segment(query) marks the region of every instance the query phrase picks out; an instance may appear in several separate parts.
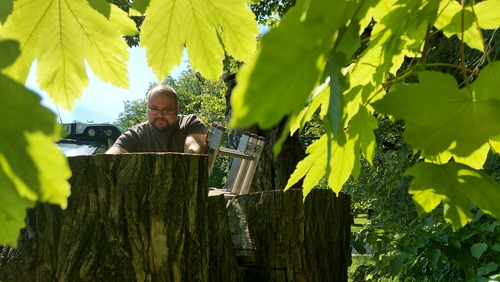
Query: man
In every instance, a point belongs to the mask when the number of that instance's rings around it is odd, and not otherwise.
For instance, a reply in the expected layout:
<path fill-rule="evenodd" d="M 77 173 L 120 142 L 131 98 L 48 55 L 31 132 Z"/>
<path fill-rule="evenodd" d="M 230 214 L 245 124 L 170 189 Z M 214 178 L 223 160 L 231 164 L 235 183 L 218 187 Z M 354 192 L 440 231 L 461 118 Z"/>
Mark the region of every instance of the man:
<path fill-rule="evenodd" d="M 165 85 L 159 85 L 149 91 L 147 97 L 147 121 L 132 127 L 120 136 L 106 154 L 116 154 L 132 152 L 174 152 L 197 153 L 205 153 L 207 144 L 206 137 L 207 130 L 205 124 L 198 118 L 194 115 L 182 115 L 178 114 L 180 106 L 174 89 Z"/>

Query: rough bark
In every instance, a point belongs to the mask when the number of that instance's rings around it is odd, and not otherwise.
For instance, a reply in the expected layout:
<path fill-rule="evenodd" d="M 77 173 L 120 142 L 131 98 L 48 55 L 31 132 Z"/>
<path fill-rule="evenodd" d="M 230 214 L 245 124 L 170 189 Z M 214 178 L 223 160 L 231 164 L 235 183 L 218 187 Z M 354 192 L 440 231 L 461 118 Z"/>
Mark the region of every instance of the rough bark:
<path fill-rule="evenodd" d="M 226 208 L 226 201 L 223 195 L 219 195 L 217 196 L 209 196 L 208 209 L 208 221 L 209 243 L 210 255 L 209 260 L 210 264 L 209 281 L 217 282 L 226 281 L 237 282 L 241 280 L 238 271 L 236 258 L 229 229 L 229 223 L 228 214 Z"/>
<path fill-rule="evenodd" d="M 330 190 L 313 190 L 308 196 L 304 203 L 301 190 L 288 190 L 287 192 L 279 191 L 268 191 L 239 196 L 235 199 L 230 208 L 230 220 L 240 222 L 231 222 L 234 240 L 245 240 L 245 233 L 248 232 L 248 242 L 235 242 L 235 247 L 240 261 L 246 263 L 242 276 L 243 281 L 347 281 L 347 269 L 350 258 L 350 227 L 351 221 L 349 197 L 342 193 L 337 196 Z M 238 227 L 243 220 L 248 226 L 248 231 Z M 245 250 L 237 249 L 249 245 L 254 248 Z M 241 258 L 241 256 L 248 256 L 250 252 L 254 252 L 251 257 Z"/>
<path fill-rule="evenodd" d="M 117 156 L 101 155 L 70 158 L 72 194 L 64 211 L 55 205 L 40 204 L 28 212 L 27 226 L 21 233 L 17 249 L 0 247 L 0 281 L 286 281 L 346 281 L 350 229 L 349 198 L 341 194 L 337 197 L 329 190 L 313 190 L 304 203 L 300 190 L 262 192 L 239 196 L 231 203 L 240 205 L 245 224 L 229 224 L 232 210 L 227 213 L 223 196 L 208 197 L 207 157 L 181 154 L 131 154 Z M 236 244 L 232 233 L 244 234 L 248 244 Z"/>
<path fill-rule="evenodd" d="M 209 256 L 207 220 L 208 200 L 207 161 L 205 156 L 177 154 L 127 154 L 113 156 L 107 155 L 85 156 L 68 158 L 73 174 L 70 180 L 72 190 L 67 209 L 63 211 L 57 206 L 39 204 L 27 214 L 27 226 L 21 233 L 17 249 L 2 248 L 0 262 L 0 280 L 5 281 L 208 281 Z"/>

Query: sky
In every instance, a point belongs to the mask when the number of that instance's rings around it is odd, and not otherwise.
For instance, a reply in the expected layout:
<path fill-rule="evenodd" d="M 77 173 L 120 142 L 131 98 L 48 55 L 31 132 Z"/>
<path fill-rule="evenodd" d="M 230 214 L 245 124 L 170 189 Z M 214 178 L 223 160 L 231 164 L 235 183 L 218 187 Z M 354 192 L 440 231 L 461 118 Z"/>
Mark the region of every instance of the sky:
<path fill-rule="evenodd" d="M 130 56 L 128 64 L 128 69 L 130 89 L 125 89 L 114 86 L 108 83 L 103 82 L 91 72 L 87 66 L 87 73 L 89 77 L 89 86 L 84 90 L 83 94 L 71 111 L 66 110 L 56 106 L 45 91 L 40 90 L 36 78 L 36 62 L 32 67 L 25 86 L 39 94 L 42 98 L 42 105 L 50 109 L 57 115 L 60 113 L 60 119 L 64 123 L 69 123 L 77 120 L 82 122 L 111 123 L 117 119 L 119 113 L 123 111 L 123 101 L 132 100 L 143 98 L 148 88 L 150 83 L 158 81 L 147 63 L 145 49 L 138 47 L 129 48 Z M 181 72 L 187 68 L 187 55 L 185 51 L 181 64 L 172 71 L 170 75 L 175 78 L 179 76 Z"/>

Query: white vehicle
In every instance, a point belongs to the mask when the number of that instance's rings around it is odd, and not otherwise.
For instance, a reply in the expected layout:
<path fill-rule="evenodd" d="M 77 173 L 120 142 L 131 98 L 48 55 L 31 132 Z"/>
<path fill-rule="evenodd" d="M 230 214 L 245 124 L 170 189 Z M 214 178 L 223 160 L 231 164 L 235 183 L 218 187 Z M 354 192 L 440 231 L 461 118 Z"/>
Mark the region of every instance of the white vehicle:
<path fill-rule="evenodd" d="M 121 134 L 123 130 L 116 126 L 111 124 L 83 123 L 66 123 L 62 124 L 66 133 L 66 137 L 57 142 L 58 145 L 67 157 L 83 155 L 93 155 L 99 153 L 103 153 L 112 146 L 115 141 Z"/>

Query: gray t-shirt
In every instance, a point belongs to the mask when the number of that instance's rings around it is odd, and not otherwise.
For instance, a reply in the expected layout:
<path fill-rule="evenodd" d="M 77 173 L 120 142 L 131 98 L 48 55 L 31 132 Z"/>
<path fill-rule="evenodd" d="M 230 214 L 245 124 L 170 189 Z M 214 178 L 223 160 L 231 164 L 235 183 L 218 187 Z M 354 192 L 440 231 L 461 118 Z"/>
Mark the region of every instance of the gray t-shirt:
<path fill-rule="evenodd" d="M 187 136 L 193 134 L 207 134 L 207 129 L 204 123 L 194 115 L 178 115 L 176 126 L 165 132 L 160 132 L 147 121 L 137 125 L 132 126 L 129 130 L 125 132 L 118 138 L 113 146 L 121 147 L 129 152 L 184 152 L 184 145 Z"/>

